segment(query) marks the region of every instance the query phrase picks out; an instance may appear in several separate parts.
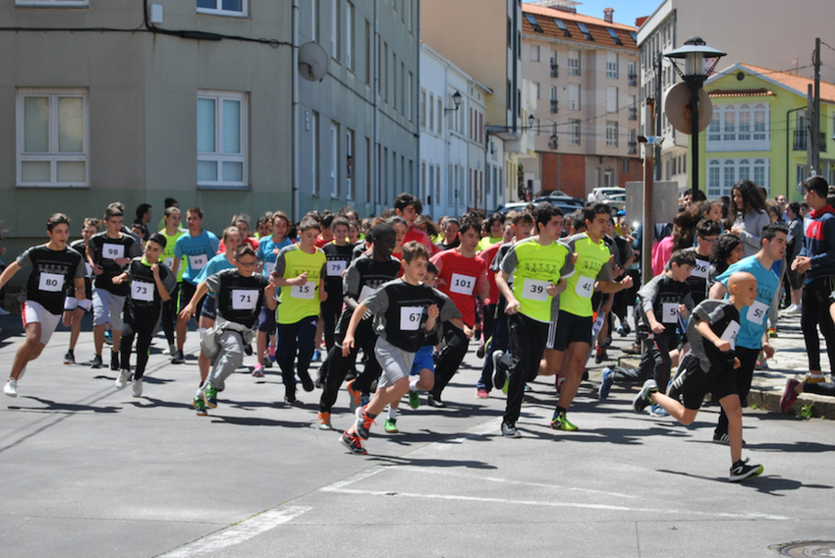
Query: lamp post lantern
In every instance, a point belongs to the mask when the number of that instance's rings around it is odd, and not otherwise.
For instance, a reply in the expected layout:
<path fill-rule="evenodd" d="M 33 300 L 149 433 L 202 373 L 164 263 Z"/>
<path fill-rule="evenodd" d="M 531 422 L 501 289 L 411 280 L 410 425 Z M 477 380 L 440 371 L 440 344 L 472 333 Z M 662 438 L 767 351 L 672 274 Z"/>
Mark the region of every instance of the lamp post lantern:
<path fill-rule="evenodd" d="M 690 92 L 689 108 L 691 128 L 690 132 L 692 149 L 691 156 L 691 187 L 693 191 L 693 199 L 697 199 L 697 192 L 699 188 L 699 146 L 698 142 L 699 132 L 699 94 L 706 80 L 713 71 L 719 59 L 727 54 L 707 45 L 701 37 L 691 37 L 680 48 L 664 53 L 664 56 L 670 60 L 675 70 L 686 84 Z M 683 71 L 676 63 L 677 60 L 683 60 L 685 66 Z M 713 59 L 712 65 L 706 69 L 706 59 Z"/>

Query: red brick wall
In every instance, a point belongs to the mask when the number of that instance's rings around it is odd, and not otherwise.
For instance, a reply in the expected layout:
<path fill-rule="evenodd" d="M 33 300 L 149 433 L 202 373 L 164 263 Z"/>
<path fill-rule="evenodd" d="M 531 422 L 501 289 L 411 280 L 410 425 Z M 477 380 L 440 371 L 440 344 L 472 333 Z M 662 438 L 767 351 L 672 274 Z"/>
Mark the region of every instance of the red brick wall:
<path fill-rule="evenodd" d="M 541 166 L 541 190 L 562 190 L 568 195 L 585 199 L 585 156 L 581 155 L 558 154 L 552 153 L 539 153 L 542 159 Z"/>
<path fill-rule="evenodd" d="M 628 173 L 619 172 L 619 186 L 625 188 L 627 182 L 643 181 L 643 160 L 636 158 L 630 158 L 630 172 Z M 619 168 L 621 168 L 619 161 Z"/>

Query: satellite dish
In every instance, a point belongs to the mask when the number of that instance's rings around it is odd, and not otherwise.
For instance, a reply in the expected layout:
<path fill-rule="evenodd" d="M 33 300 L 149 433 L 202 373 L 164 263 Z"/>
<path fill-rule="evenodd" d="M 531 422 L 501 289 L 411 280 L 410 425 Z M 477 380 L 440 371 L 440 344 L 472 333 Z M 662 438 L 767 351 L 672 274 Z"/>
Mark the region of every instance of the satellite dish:
<path fill-rule="evenodd" d="M 691 134 L 691 113 L 689 103 L 691 96 L 691 92 L 686 83 L 680 82 L 671 88 L 667 93 L 665 101 L 665 113 L 672 126 L 678 131 L 687 135 Z M 712 119 L 713 108 L 708 93 L 703 89 L 699 89 L 699 119 L 698 128 L 699 132 L 704 131 L 709 125 Z"/>
<path fill-rule="evenodd" d="M 321 81 L 326 73 L 328 68 L 328 56 L 325 50 L 318 44 L 314 42 L 308 42 L 299 47 L 298 58 L 298 69 L 301 76 L 308 81 Z"/>

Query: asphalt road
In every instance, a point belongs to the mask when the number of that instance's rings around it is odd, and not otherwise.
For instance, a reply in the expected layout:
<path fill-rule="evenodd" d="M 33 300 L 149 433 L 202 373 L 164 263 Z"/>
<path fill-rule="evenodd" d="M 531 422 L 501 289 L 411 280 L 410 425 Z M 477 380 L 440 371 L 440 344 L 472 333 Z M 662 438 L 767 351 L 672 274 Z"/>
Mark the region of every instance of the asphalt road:
<path fill-rule="evenodd" d="M 338 442 L 338 433 L 314 429 L 319 392 L 300 394 L 300 406 L 283 404 L 283 388 L 275 367 L 260 381 L 243 370 L 231 377 L 210 417 L 196 417 L 190 403 L 198 379 L 196 359 L 177 367 L 154 348 L 142 398 L 114 389 L 115 372 L 61 364 L 69 333 L 58 331 L 40 359 L 32 363 L 19 385 L 19 397 L 0 399 L 0 554 L 5 558 L 43 556 L 81 557 L 440 556 L 642 556 L 777 556 L 767 547 L 797 540 L 835 540 L 832 463 L 835 434 L 831 422 L 745 410 L 745 456 L 765 466 L 765 475 L 742 484 L 728 483 L 729 450 L 710 441 L 718 408 L 706 407 L 691 427 L 631 412 L 632 390 L 615 386 L 608 402 L 597 403 L 598 368 L 582 387 L 569 416 L 581 429 L 573 433 L 552 431 L 547 424 L 554 406 L 553 380 L 534 381 L 520 420 L 521 439 L 503 439 L 498 430 L 505 397 L 499 393 L 486 400 L 475 399 L 476 359 L 473 350 L 445 394 L 446 410 L 401 407 L 400 434 L 385 435 L 380 418 L 368 443 L 369 456 L 350 456 Z M 0 318 L 0 363 L 8 370 L 19 339 L 14 318 Z M 348 427 L 347 396 L 342 393 L 333 422 L 338 428 Z M 80 361 L 91 358 L 93 336 L 84 332 L 76 352 Z M 192 333 L 186 347 L 193 353 L 198 341 Z"/>

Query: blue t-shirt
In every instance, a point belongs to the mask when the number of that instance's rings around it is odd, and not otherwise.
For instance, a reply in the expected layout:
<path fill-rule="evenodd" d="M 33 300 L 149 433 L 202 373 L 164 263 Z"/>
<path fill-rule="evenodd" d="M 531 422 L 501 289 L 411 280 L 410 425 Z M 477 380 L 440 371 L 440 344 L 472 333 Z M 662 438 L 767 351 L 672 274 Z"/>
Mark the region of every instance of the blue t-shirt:
<path fill-rule="evenodd" d="M 273 242 L 273 236 L 269 235 L 260 239 L 258 249 L 256 253 L 257 257 L 264 262 L 262 274 L 269 277 L 275 264 L 278 253 L 284 247 L 292 245 L 292 241 L 285 237 L 283 241 L 277 244 Z"/>
<path fill-rule="evenodd" d="M 182 278 L 190 283 L 195 285 L 198 283 L 197 278 L 202 270 L 217 253 L 219 245 L 219 240 L 214 234 L 204 229 L 198 237 L 187 233 L 178 238 L 175 247 L 174 255 L 178 258 L 182 258 L 181 266 L 188 264 Z"/>
<path fill-rule="evenodd" d="M 762 338 L 767 328 L 769 312 L 775 292 L 779 285 L 779 277 L 770 269 L 765 269 L 755 256 L 749 256 L 732 265 L 716 279 L 727 288 L 729 278 L 733 273 L 741 271 L 751 273 L 758 281 L 756 302 L 751 306 L 743 307 L 740 313 L 740 331 L 737 338 L 736 345 L 751 349 L 760 349 L 762 345 Z"/>
<path fill-rule="evenodd" d="M 215 256 L 203 267 L 195 281 L 198 284 L 204 281 L 209 277 L 223 270 L 236 267 L 227 261 L 225 254 L 220 254 Z M 210 296 L 213 296 L 210 292 Z"/>

